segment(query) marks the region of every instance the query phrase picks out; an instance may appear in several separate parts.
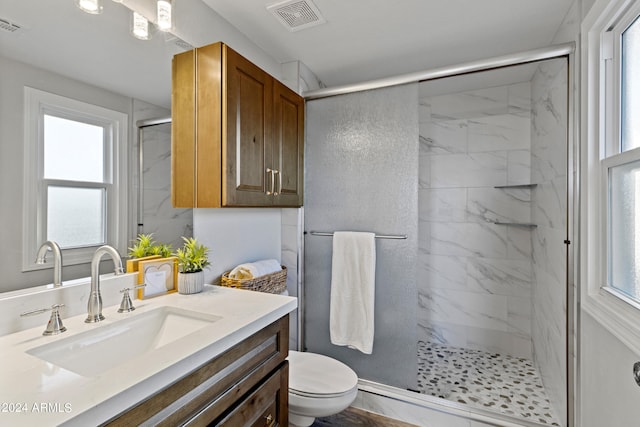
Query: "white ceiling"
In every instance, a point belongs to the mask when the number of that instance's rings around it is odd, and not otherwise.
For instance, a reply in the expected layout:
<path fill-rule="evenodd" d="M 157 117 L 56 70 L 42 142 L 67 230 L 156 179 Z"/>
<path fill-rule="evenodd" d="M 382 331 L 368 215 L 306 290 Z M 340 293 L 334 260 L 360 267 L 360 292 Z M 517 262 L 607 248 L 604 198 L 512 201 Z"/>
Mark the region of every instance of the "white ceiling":
<path fill-rule="evenodd" d="M 265 8 L 277 0 L 203 0 L 214 10 L 251 39 L 260 47 L 280 62 L 299 60 L 309 67 L 327 86 L 343 85 L 418 71 L 542 47 L 550 44 L 573 0 L 312 0 L 327 22 L 321 25 L 291 33 Z"/>
<path fill-rule="evenodd" d="M 297 32 L 288 32 L 265 7 L 274 0 L 203 0 L 206 6 L 199 0 L 174 0 L 177 14 L 187 15 L 175 33 L 196 46 L 222 40 L 243 52 L 252 42 L 259 47 L 254 49 L 253 56 L 261 56 L 260 48 L 267 53 L 257 61 L 274 63 L 301 60 L 328 86 L 354 83 L 528 50 L 549 45 L 568 10 L 572 0 L 313 0 L 327 23 Z M 71 0 L 1 0 L 0 17 L 26 27 L 14 35 L 0 31 L 0 55 L 11 58 L 168 108 L 170 97 L 170 65 L 172 56 L 183 50 L 160 34 L 146 42 L 134 39 L 128 32 L 130 13 L 126 7 L 109 0 L 104 0 L 104 12 L 100 15 L 89 15 L 77 9 Z M 143 0 L 125 0 L 125 3 L 143 3 Z"/>

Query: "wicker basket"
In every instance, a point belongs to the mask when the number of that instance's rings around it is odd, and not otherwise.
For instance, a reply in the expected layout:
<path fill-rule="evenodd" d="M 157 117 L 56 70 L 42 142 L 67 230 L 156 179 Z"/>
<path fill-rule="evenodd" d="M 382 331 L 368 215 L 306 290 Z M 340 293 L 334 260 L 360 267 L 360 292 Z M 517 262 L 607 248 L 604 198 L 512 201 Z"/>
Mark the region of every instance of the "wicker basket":
<path fill-rule="evenodd" d="M 221 285 L 223 286 L 261 292 L 278 294 L 283 292 L 286 288 L 286 282 L 287 268 L 282 265 L 282 270 L 269 274 L 250 279 L 237 279 L 229 278 L 230 271 L 224 273 L 221 278 Z"/>

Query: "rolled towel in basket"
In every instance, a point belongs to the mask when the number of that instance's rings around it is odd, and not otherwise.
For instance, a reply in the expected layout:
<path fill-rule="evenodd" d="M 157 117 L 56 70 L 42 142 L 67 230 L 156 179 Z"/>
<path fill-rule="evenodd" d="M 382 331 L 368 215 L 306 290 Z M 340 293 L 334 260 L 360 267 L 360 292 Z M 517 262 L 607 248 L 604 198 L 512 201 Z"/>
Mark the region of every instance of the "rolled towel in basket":
<path fill-rule="evenodd" d="M 234 268 L 229 274 L 229 278 L 236 279 L 251 279 L 282 270 L 280 263 L 274 259 L 268 259 L 254 262 L 252 263 L 243 263 Z"/>

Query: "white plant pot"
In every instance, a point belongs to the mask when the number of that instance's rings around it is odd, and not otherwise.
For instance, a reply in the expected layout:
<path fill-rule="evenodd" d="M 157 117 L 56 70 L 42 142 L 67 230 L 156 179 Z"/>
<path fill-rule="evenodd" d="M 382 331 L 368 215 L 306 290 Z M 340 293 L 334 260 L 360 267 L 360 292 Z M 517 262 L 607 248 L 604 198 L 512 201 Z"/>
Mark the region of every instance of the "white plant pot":
<path fill-rule="evenodd" d="M 203 291 L 204 283 L 204 273 L 202 270 L 198 272 L 188 273 L 184 273 L 180 272 L 178 275 L 178 292 L 181 294 L 193 294 L 198 293 Z"/>

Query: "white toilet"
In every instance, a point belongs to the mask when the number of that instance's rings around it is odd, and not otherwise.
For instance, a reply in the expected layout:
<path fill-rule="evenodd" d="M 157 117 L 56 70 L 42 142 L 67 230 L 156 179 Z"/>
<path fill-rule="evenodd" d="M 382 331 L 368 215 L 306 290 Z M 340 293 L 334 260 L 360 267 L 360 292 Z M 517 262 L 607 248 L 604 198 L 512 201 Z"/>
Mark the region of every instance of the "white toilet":
<path fill-rule="evenodd" d="M 350 368 L 341 362 L 326 356 L 307 352 L 289 351 L 289 426 L 306 427 L 311 425 L 316 417 L 323 417 L 335 414 L 344 410 L 355 400 L 357 393 L 357 374 Z"/>

